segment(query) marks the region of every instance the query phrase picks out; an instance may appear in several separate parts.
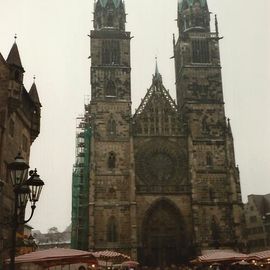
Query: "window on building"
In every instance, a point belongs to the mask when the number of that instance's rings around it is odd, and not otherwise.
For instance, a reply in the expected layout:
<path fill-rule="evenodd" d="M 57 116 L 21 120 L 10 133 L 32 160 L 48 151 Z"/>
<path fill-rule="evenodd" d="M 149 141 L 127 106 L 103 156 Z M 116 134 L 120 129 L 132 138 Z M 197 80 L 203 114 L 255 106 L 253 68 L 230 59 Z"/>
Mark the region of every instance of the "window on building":
<path fill-rule="evenodd" d="M 219 248 L 220 242 L 220 228 L 218 223 L 216 217 L 213 216 L 212 218 L 211 225 L 211 230 L 213 245 L 215 248 Z"/>
<path fill-rule="evenodd" d="M 22 137 L 22 149 L 24 152 L 28 152 L 28 144 L 29 146 L 28 141 L 28 137 L 27 139 L 26 135 L 23 134 Z"/>
<path fill-rule="evenodd" d="M 111 13 L 108 14 L 107 22 L 107 26 L 109 27 L 113 27 L 113 14 Z"/>
<path fill-rule="evenodd" d="M 208 63 L 210 62 L 209 49 L 209 44 L 208 40 L 202 39 L 197 39 L 192 41 L 192 55 L 193 63 Z"/>
<path fill-rule="evenodd" d="M 109 221 L 108 219 L 107 232 L 107 241 L 110 242 L 117 242 L 117 226 L 115 217 L 110 217 Z"/>
<path fill-rule="evenodd" d="M 108 122 L 107 127 L 108 135 L 111 136 L 115 136 L 116 134 L 116 122 L 115 120 L 111 118 Z"/>
<path fill-rule="evenodd" d="M 4 127 L 5 123 L 5 112 L 3 109 L 0 113 L 0 125 L 3 125 Z"/>
<path fill-rule="evenodd" d="M 108 97 L 115 97 L 117 96 L 115 83 L 111 80 L 109 80 L 106 85 L 105 91 L 106 93 L 104 94 Z"/>
<path fill-rule="evenodd" d="M 9 133 L 11 137 L 14 137 L 15 129 L 15 123 L 13 119 L 10 119 L 9 124 Z"/>
<path fill-rule="evenodd" d="M 102 64 L 107 65 L 116 65 L 120 64 L 120 42 L 117 40 L 104 40 L 102 44 Z"/>
<path fill-rule="evenodd" d="M 257 222 L 257 217 L 255 216 L 251 216 L 250 219 L 250 223 L 254 223 Z"/>
<path fill-rule="evenodd" d="M 212 153 L 208 152 L 206 155 L 206 165 L 210 167 L 214 166 L 213 165 L 213 157 Z"/>
<path fill-rule="evenodd" d="M 208 134 L 210 130 L 209 127 L 206 115 L 204 118 L 203 116 L 202 123 L 202 131 L 204 134 Z"/>
<path fill-rule="evenodd" d="M 14 77 L 16 81 L 19 81 L 20 77 L 20 73 L 17 69 L 14 74 Z"/>
<path fill-rule="evenodd" d="M 108 161 L 108 168 L 110 169 L 114 169 L 116 166 L 116 154 L 114 152 L 110 152 L 109 154 Z"/>
<path fill-rule="evenodd" d="M 6 180 L 7 184 L 10 178 L 9 164 L 5 161 L 4 163 L 5 175 L 4 173 L 5 177 L 5 182 Z"/>
<path fill-rule="evenodd" d="M 111 199 L 116 199 L 116 189 L 114 187 L 110 187 L 108 191 L 108 198 Z"/>
<path fill-rule="evenodd" d="M 209 199 L 212 203 L 213 202 L 215 198 L 214 193 L 214 191 L 212 187 L 210 187 L 209 190 Z"/>

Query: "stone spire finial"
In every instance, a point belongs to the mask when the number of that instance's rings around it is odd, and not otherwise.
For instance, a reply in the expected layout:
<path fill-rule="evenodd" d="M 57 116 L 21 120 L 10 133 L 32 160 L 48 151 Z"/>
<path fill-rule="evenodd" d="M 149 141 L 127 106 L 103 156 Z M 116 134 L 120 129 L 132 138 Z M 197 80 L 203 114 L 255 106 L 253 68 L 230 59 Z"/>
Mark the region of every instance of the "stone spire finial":
<path fill-rule="evenodd" d="M 7 61 L 8 64 L 17 66 L 18 67 L 23 69 L 18 48 L 16 41 L 17 37 L 17 35 L 14 36 L 15 40 L 14 43 L 10 51 L 6 61 Z"/>

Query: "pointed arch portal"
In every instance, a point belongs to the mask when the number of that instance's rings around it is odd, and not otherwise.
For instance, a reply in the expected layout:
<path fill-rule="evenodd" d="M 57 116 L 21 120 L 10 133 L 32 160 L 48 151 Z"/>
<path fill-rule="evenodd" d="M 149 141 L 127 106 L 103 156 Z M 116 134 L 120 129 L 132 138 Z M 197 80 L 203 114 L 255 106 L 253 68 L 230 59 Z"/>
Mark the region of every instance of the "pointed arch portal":
<path fill-rule="evenodd" d="M 142 226 L 142 246 L 141 251 L 139 254 L 139 260 L 143 265 L 150 266 L 169 266 L 173 264 L 177 265 L 186 260 L 188 256 L 187 235 L 186 236 L 184 221 L 179 210 L 170 200 L 163 199 L 156 202 L 146 213 Z"/>

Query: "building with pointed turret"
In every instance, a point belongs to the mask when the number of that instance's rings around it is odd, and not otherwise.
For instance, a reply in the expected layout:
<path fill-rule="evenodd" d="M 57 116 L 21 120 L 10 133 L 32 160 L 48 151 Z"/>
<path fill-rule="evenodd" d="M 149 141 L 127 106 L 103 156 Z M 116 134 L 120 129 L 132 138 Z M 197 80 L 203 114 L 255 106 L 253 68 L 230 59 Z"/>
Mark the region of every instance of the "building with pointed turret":
<path fill-rule="evenodd" d="M 92 135 L 77 143 L 78 154 L 75 166 L 81 177 L 73 186 L 73 193 L 72 224 L 72 247 L 77 248 L 95 250 L 113 249 L 129 254 L 143 265 L 154 266 L 163 266 L 180 263 L 205 250 L 221 248 L 243 249 L 242 232 L 244 219 L 239 176 L 239 171 L 235 163 L 233 137 L 230 122 L 225 115 L 220 62 L 218 22 L 215 17 L 215 32 L 210 29 L 210 14 L 206 0 L 179 0 L 178 9 L 178 39 L 173 38 L 174 50 L 177 102 L 173 100 L 165 86 L 157 66 L 150 87 L 134 115 L 131 111 L 130 58 L 130 33 L 125 31 L 126 14 L 124 2 L 120 0 L 97 0 L 94 7 L 94 28 L 91 32 L 91 101 L 86 106 L 86 112 L 83 122 Z M 89 213 L 87 217 L 83 214 L 86 210 Z M 88 229 L 85 234 L 85 223 Z M 87 165 L 83 162 L 88 159 Z M 86 181 L 85 175 L 89 173 Z"/>
<path fill-rule="evenodd" d="M 24 87 L 24 70 L 17 45 L 15 41 L 6 60 L 3 57 L 0 52 L 0 185 L 0 247 L 0 269 L 2 264 L 3 259 L 9 257 L 11 238 L 10 222 L 12 217 L 14 193 L 11 181 L 9 178 L 8 165 L 20 152 L 26 161 L 29 161 L 30 151 L 30 147 L 39 134 L 40 130 L 40 124 L 41 106 L 35 82 L 33 84 L 29 92 Z"/>

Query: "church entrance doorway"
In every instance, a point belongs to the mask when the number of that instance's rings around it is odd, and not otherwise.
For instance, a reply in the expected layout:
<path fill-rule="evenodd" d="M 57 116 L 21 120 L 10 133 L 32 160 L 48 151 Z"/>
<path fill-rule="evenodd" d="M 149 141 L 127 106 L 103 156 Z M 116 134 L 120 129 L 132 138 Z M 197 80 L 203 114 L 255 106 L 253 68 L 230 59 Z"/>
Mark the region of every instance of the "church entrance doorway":
<path fill-rule="evenodd" d="M 161 200 L 154 204 L 147 213 L 143 222 L 142 243 L 141 255 L 139 261 L 146 266 L 158 266 L 163 267 L 173 265 L 171 264 L 178 265 L 186 259 L 185 256 L 187 250 L 186 243 L 186 238 L 184 230 L 184 222 L 179 211 L 173 203 L 168 200 Z"/>

